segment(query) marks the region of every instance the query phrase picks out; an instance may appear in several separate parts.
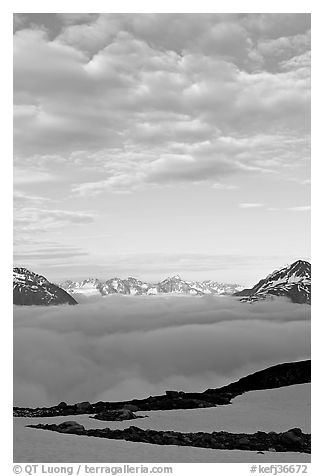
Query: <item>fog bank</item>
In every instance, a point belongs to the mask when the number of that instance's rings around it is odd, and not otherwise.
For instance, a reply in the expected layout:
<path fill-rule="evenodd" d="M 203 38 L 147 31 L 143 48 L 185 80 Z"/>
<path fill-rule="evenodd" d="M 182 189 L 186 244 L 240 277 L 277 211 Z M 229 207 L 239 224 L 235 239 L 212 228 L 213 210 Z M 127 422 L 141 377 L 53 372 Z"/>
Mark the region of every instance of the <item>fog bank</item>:
<path fill-rule="evenodd" d="M 133 297 L 116 295 L 104 298 L 83 300 L 79 306 L 39 307 L 14 307 L 14 404 L 21 406 L 36 406 L 56 404 L 63 400 L 67 402 L 127 399 L 163 393 L 166 388 L 188 391 L 201 391 L 211 387 L 217 387 L 249 373 L 280 362 L 310 358 L 310 306 L 287 303 L 283 300 L 247 304 L 230 297 L 150 296 L 137 296 Z"/>

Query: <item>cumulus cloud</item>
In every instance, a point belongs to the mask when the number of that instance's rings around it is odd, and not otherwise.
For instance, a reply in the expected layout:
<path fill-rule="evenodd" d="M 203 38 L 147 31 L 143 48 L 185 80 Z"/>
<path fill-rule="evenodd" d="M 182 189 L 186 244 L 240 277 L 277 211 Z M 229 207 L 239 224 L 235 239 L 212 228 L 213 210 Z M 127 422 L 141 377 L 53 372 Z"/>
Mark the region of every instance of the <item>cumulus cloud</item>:
<path fill-rule="evenodd" d="M 304 159 L 308 146 L 310 78 L 309 65 L 309 15 L 167 14 L 55 14 L 55 22 L 60 22 L 60 31 L 55 36 L 49 27 L 29 27 L 26 17 L 15 35 L 14 83 L 15 97 L 15 140 L 16 162 L 21 168 L 30 157 L 52 155 L 52 162 L 44 160 L 42 174 L 60 171 L 71 173 L 62 163 L 62 155 L 67 163 L 73 163 L 73 154 L 84 153 L 85 161 L 79 160 L 79 169 L 98 171 L 98 157 L 104 156 L 99 167 L 107 175 L 74 184 L 75 190 L 85 195 L 108 190 L 125 192 L 145 187 L 202 181 L 211 185 L 230 174 L 282 169 L 293 155 L 295 162 Z M 291 145 L 302 138 L 305 142 L 303 149 Z M 265 140 L 258 143 L 253 139 L 263 136 Z M 133 155 L 137 160 L 128 160 Z"/>
<path fill-rule="evenodd" d="M 297 305 L 281 301 L 251 305 L 241 303 L 232 298 L 202 297 L 139 297 L 112 296 L 84 302 L 74 307 L 44 308 L 14 308 L 14 397 L 16 405 L 44 405 L 55 404 L 62 400 L 73 402 L 85 400 L 93 401 L 135 398 L 161 393 L 166 389 L 201 391 L 209 387 L 216 387 L 251 372 L 277 363 L 308 358 L 310 354 L 310 310 L 308 306 Z"/>
<path fill-rule="evenodd" d="M 294 35 L 294 36 L 285 36 L 273 39 L 266 38 L 258 42 L 257 49 L 267 61 L 273 64 L 277 64 L 278 59 L 281 59 L 283 61 L 286 59 L 308 54 L 310 50 L 311 40 L 310 29 L 306 33 Z"/>

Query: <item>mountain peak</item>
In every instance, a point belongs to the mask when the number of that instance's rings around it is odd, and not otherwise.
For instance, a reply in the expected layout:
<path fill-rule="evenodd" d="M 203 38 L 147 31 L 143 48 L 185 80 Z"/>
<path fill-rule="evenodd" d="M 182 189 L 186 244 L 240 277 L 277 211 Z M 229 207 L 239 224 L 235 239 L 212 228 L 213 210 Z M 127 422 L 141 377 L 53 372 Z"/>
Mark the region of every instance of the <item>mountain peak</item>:
<path fill-rule="evenodd" d="M 102 281 L 96 280 L 89 285 L 88 280 L 74 282 L 69 280 L 59 284 L 62 288 L 73 294 L 83 294 L 88 296 L 96 294 L 104 296 L 110 294 L 141 295 L 171 294 L 184 294 L 199 295 L 210 294 L 217 295 L 232 294 L 242 288 L 238 284 L 223 283 L 219 283 L 215 281 L 205 281 L 201 282 L 197 281 L 193 282 L 184 280 L 178 274 L 171 277 L 167 277 L 163 281 L 157 282 L 147 282 L 131 276 L 125 279 L 115 277 Z"/>
<path fill-rule="evenodd" d="M 54 284 L 50 283 L 45 277 L 37 274 L 23 267 L 15 267 L 13 270 L 13 303 L 17 305 L 46 305 L 69 304 L 77 304 L 77 302 L 64 290 Z"/>
<path fill-rule="evenodd" d="M 290 268 L 299 269 L 310 271 L 311 267 L 311 263 L 307 262 L 309 261 L 302 260 L 298 260 L 296 261 L 290 265 Z"/>
<path fill-rule="evenodd" d="M 269 296 L 284 296 L 289 298 L 293 302 L 310 304 L 311 296 L 311 265 L 308 261 L 298 260 L 291 264 L 274 271 L 265 278 L 260 280 L 253 288 L 243 290 L 235 295 L 244 296 L 243 300 L 254 301 L 264 299 Z"/>

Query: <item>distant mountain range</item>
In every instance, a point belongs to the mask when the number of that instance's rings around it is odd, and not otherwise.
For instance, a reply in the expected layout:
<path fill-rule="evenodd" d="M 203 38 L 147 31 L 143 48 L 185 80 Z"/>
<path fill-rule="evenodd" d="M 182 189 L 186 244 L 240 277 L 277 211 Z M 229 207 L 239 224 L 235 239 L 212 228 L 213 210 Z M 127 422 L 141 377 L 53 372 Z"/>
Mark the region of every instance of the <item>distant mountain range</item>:
<path fill-rule="evenodd" d="M 311 304 L 311 265 L 308 261 L 299 260 L 291 264 L 273 272 L 264 279 L 260 280 L 256 285 L 249 289 L 245 289 L 233 294 L 237 296 L 242 296 L 241 301 L 252 302 L 261 300 L 275 296 L 283 296 L 288 298 L 293 302 L 303 304 Z"/>
<path fill-rule="evenodd" d="M 131 295 L 152 295 L 169 294 L 192 295 L 233 295 L 239 297 L 242 302 L 251 302 L 283 296 L 295 303 L 306 304 L 311 304 L 311 265 L 306 261 L 299 260 L 291 264 L 275 271 L 249 289 L 243 289 L 238 284 L 220 283 L 211 280 L 199 281 L 185 281 L 178 275 L 167 278 L 160 282 L 156 283 L 145 282 L 133 277 L 129 277 L 125 279 L 113 278 L 104 281 L 94 278 L 89 278 L 82 281 L 65 281 L 59 284 L 50 283 L 44 276 L 39 275 L 24 268 L 13 268 L 13 303 L 19 305 L 44 305 L 77 304 L 77 301 L 70 294 L 90 296 L 94 295 L 103 296 L 114 294 Z"/>
<path fill-rule="evenodd" d="M 49 282 L 46 278 L 30 271 L 25 268 L 13 268 L 13 303 L 17 305 L 51 305 L 68 304 L 72 305 L 77 304 L 76 300 L 64 290 L 54 284 Z"/>
<path fill-rule="evenodd" d="M 208 280 L 200 282 L 198 281 L 187 281 L 182 279 L 179 275 L 167 278 L 160 282 L 154 283 L 145 282 L 133 277 L 122 279 L 117 277 L 109 279 L 106 281 L 101 281 L 95 278 L 89 278 L 82 281 L 66 281 L 58 284 L 60 287 L 73 294 L 96 295 L 101 295 L 103 296 L 113 294 L 136 295 L 153 295 L 170 293 L 177 294 L 203 295 L 208 294 L 231 294 L 243 288 L 237 284 L 219 283 L 214 281 Z"/>

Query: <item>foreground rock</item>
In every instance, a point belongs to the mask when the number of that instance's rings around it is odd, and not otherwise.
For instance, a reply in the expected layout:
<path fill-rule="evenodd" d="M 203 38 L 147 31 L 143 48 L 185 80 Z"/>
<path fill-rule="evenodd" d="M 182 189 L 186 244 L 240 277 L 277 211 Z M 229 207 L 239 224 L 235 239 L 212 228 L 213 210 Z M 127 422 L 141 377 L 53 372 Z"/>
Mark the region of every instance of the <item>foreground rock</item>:
<path fill-rule="evenodd" d="M 118 421 L 131 420 L 139 418 L 145 418 L 145 416 L 140 416 L 136 415 L 131 411 L 128 409 L 123 408 L 125 409 L 118 410 L 114 410 L 110 411 L 102 412 L 90 417 L 98 420 L 109 421 Z"/>
<path fill-rule="evenodd" d="M 305 360 L 303 361 L 279 364 L 257 372 L 242 378 L 236 382 L 230 384 L 219 389 L 209 389 L 204 393 L 212 394 L 219 391 L 226 392 L 232 395 L 238 395 L 249 391 L 258 390 L 262 390 L 307 383 L 311 383 L 311 360 Z"/>
<path fill-rule="evenodd" d="M 178 391 L 167 390 L 165 395 L 151 396 L 142 400 L 137 399 L 119 402 L 99 402 L 92 404 L 88 402 L 83 402 L 70 405 L 62 402 L 56 406 L 45 408 L 26 408 L 14 407 L 14 416 L 19 417 L 43 417 L 60 416 L 82 414 L 100 414 L 111 411 L 128 409 L 132 412 L 158 410 L 187 409 L 212 407 L 230 404 L 232 399 L 239 395 L 252 390 L 256 390 L 276 388 L 292 385 L 308 383 L 311 381 L 311 360 L 279 364 L 255 373 L 243 378 L 238 381 L 223 387 L 216 389 L 209 389 L 200 393 L 193 393 Z"/>
<path fill-rule="evenodd" d="M 59 431 L 63 433 L 80 434 L 84 434 L 85 429 L 84 426 L 74 421 L 67 421 L 58 425 Z"/>
<path fill-rule="evenodd" d="M 220 432 L 204 433 L 206 432 L 188 433 L 184 433 L 172 431 L 167 431 L 145 430 L 134 426 L 121 430 L 112 430 L 108 428 L 87 430 L 76 422 L 70 421 L 57 424 L 45 424 L 29 425 L 27 427 L 58 432 L 99 438 L 116 439 L 162 445 L 171 445 L 201 447 L 215 449 L 258 451 L 297 452 L 302 453 L 311 453 L 311 435 L 303 433 L 300 428 L 294 428 L 282 433 L 271 432 L 267 433 L 263 432 L 257 432 L 253 434 Z"/>

